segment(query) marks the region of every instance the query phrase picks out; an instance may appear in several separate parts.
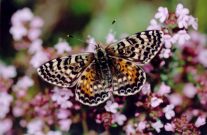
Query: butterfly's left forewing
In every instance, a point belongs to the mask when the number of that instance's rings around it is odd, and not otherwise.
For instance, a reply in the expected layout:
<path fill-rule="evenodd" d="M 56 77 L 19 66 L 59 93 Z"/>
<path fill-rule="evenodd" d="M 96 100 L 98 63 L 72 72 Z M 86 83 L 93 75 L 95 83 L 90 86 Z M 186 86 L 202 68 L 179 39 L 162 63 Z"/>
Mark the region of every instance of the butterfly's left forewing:
<path fill-rule="evenodd" d="M 163 32 L 158 30 L 152 30 L 148 31 L 140 32 L 125 38 L 115 43 L 111 44 L 105 49 L 108 55 L 119 57 L 136 62 L 137 62 L 140 64 L 145 64 L 149 62 L 158 52 L 161 49 L 162 43 Z"/>
<path fill-rule="evenodd" d="M 46 81 L 54 85 L 62 87 L 72 87 L 76 84 L 79 77 L 82 73 L 94 60 L 94 54 L 92 53 L 83 53 L 81 54 L 71 55 L 69 56 L 58 58 L 52 60 L 47 62 L 39 67 L 37 70 L 38 74 Z"/>

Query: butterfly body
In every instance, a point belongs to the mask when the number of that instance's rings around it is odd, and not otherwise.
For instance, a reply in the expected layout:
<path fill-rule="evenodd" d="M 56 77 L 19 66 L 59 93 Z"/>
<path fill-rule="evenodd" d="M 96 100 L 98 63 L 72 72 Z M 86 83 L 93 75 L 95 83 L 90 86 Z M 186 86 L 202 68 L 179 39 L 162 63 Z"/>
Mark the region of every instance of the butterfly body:
<path fill-rule="evenodd" d="M 139 65 L 143 65 L 149 62 L 158 52 L 161 49 L 163 32 L 158 30 L 152 30 L 148 31 L 140 32 L 116 42 L 109 45 L 104 48 L 97 45 L 96 48 L 95 53 L 84 53 L 72 55 L 55 59 L 45 63 L 37 69 L 39 75 L 46 81 L 57 86 L 71 88 L 75 88 L 75 93 L 76 99 L 83 104 L 90 106 L 96 106 L 104 102 L 110 98 L 114 94 L 120 96 L 126 96 L 133 95 L 139 92 L 146 80 L 146 76 L 145 73 Z"/>

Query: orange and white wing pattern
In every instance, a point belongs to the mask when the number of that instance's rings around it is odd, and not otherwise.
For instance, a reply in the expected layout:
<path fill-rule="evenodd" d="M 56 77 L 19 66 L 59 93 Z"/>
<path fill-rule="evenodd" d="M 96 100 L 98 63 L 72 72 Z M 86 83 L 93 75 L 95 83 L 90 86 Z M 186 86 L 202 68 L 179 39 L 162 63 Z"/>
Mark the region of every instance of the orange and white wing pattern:
<path fill-rule="evenodd" d="M 113 84 L 113 94 L 121 96 L 126 96 L 133 95 L 140 91 L 142 87 L 146 80 L 146 76 L 144 71 L 138 66 L 134 63 L 129 61 L 122 58 L 112 57 L 109 58 L 111 63 L 110 68 L 112 73 L 113 81 L 112 86 Z"/>
<path fill-rule="evenodd" d="M 140 32 L 125 38 L 120 41 L 119 41 L 108 46 L 105 49 L 108 55 L 124 58 L 128 60 L 129 60 L 140 63 L 141 64 L 145 64 L 147 63 L 158 53 L 162 46 L 162 42 L 163 32 L 158 30 L 152 30 L 148 31 Z"/>
<path fill-rule="evenodd" d="M 74 55 L 58 58 L 51 60 L 40 66 L 37 70 L 38 73 L 43 79 L 44 80 L 54 85 L 62 87 L 72 87 L 76 84 L 79 77 L 84 70 L 85 69 L 94 61 L 94 53 L 84 53 L 80 54 Z"/>
<path fill-rule="evenodd" d="M 101 72 L 97 64 L 95 62 L 91 64 L 84 70 L 84 71 L 80 77 L 77 82 L 76 91 L 75 90 L 76 100 L 77 100 L 83 104 L 90 106 L 96 106 L 104 102 L 111 97 L 110 87 L 107 83 L 102 77 Z"/>

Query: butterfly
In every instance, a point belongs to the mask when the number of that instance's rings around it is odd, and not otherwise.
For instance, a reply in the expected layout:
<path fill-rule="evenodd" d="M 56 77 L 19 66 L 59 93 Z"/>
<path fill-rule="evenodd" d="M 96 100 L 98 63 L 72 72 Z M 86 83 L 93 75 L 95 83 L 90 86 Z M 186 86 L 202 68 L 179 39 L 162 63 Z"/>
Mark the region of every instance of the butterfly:
<path fill-rule="evenodd" d="M 82 53 L 58 58 L 51 60 L 40 66 L 37 70 L 38 74 L 47 82 L 60 87 L 75 88 L 75 99 L 84 104 L 90 106 L 96 106 L 104 102 L 110 98 L 112 94 L 120 96 L 126 96 L 133 95 L 139 92 L 144 84 L 146 80 L 146 74 L 140 66 L 150 62 L 151 59 L 158 53 L 162 46 L 163 31 L 158 30 L 151 30 L 147 31 L 139 32 L 133 35 L 127 37 L 117 42 L 108 45 L 104 48 L 98 44 L 96 46 L 95 53 Z"/>

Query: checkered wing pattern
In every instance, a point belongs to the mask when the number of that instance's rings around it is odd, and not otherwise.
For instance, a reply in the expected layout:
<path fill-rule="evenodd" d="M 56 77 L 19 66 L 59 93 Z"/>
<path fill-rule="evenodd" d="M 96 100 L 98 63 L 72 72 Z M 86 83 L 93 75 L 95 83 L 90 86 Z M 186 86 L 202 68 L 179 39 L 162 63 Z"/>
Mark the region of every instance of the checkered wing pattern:
<path fill-rule="evenodd" d="M 51 60 L 40 66 L 37 70 L 38 73 L 43 79 L 44 80 L 54 85 L 62 87 L 72 87 L 76 84 L 78 79 L 81 74 L 94 60 L 94 54 L 92 53 L 83 53 L 81 54 L 73 55 L 59 58 Z"/>
<path fill-rule="evenodd" d="M 113 94 L 121 96 L 126 96 L 133 95 L 140 91 L 142 87 L 146 80 L 146 76 L 144 71 L 138 66 L 134 63 L 124 59 L 115 57 L 110 57 L 110 61 L 111 63 L 110 67 L 112 72 L 113 80 Z"/>
<path fill-rule="evenodd" d="M 120 41 L 119 41 L 108 46 L 105 49 L 108 55 L 124 58 L 132 61 L 137 62 L 140 64 L 145 64 L 149 62 L 158 52 L 161 49 L 162 43 L 163 32 L 158 30 L 149 30 L 151 31 L 146 31 L 137 33 L 131 36 L 125 38 Z"/>
<path fill-rule="evenodd" d="M 76 96 L 76 100 L 77 100 L 83 104 L 90 106 L 96 106 L 104 102 L 108 99 L 110 98 L 111 94 L 109 85 L 107 85 L 107 83 L 102 77 L 101 72 L 98 65 L 96 63 L 92 63 L 91 65 L 87 67 L 80 77 L 77 83 L 75 94 Z"/>

